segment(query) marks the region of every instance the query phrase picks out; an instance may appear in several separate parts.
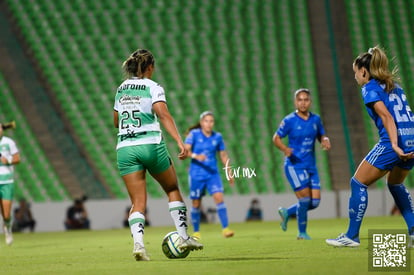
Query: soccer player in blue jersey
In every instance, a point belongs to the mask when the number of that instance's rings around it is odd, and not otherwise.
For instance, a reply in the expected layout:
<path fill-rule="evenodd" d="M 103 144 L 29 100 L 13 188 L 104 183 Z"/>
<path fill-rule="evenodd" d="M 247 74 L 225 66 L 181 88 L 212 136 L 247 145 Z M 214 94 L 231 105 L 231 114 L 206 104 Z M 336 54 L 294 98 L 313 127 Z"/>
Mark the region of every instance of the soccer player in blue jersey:
<path fill-rule="evenodd" d="M 387 185 L 393 197 L 407 224 L 409 236 L 414 239 L 414 206 L 410 194 L 403 183 L 414 164 L 414 117 L 403 90 L 396 82 L 395 71 L 391 72 L 388 67 L 388 59 L 384 51 L 380 47 L 369 48 L 369 51 L 359 55 L 353 62 L 356 82 L 363 87 L 361 91 L 366 110 L 378 129 L 379 141 L 360 164 L 350 182 L 351 188 L 351 195 L 349 201 L 349 223 L 347 232 L 334 239 L 326 239 L 327 244 L 339 247 L 358 247 L 360 243 L 359 234 L 360 228 L 368 203 L 367 187 L 387 174 Z"/>
<path fill-rule="evenodd" d="M 229 158 L 225 146 L 222 135 L 218 132 L 213 131 L 214 123 L 214 116 L 212 112 L 207 111 L 202 113 L 198 124 L 190 128 L 187 136 L 185 140 L 185 147 L 188 151 L 188 157 L 191 157 L 189 177 L 190 187 L 190 198 L 192 201 L 191 215 L 194 232 L 193 236 L 199 239 L 201 238 L 200 229 L 200 211 L 201 201 L 206 189 L 213 198 L 217 208 L 217 212 L 222 226 L 222 233 L 225 238 L 231 237 L 235 234 L 228 226 L 228 222 L 227 209 L 223 197 L 223 186 L 219 172 L 218 172 L 216 155 L 217 151 L 223 164 L 229 168 Z M 230 177 L 229 181 L 232 186 L 234 183 L 234 178 Z"/>
<path fill-rule="evenodd" d="M 299 233 L 297 237 L 298 240 L 309 240 L 311 239 L 307 232 L 307 211 L 318 207 L 321 198 L 320 191 L 320 181 L 316 165 L 315 156 L 315 141 L 318 140 L 324 150 L 329 150 L 331 146 L 329 138 L 325 134 L 325 130 L 319 115 L 310 112 L 311 100 L 311 95 L 309 89 L 301 88 L 296 91 L 294 96 L 296 111 L 291 113 L 284 118 L 273 137 L 273 142 L 277 148 L 283 152 L 286 157 L 284 166 L 286 176 L 299 202 L 287 208 L 279 207 L 279 213 L 281 217 L 281 227 L 283 231 L 287 231 L 287 223 L 290 217 L 296 215 L 297 219 Z M 288 138 L 288 147 L 281 141 L 286 135 Z"/>

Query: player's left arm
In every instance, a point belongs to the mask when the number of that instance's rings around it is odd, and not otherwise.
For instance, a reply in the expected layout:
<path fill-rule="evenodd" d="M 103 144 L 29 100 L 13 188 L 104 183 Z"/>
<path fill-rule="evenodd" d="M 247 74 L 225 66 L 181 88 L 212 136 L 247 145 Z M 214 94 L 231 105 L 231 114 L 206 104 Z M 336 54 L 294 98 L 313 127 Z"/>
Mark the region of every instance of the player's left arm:
<path fill-rule="evenodd" d="M 318 130 L 319 128 L 319 133 L 317 137 L 318 140 L 321 144 L 322 149 L 325 150 L 330 150 L 331 146 L 330 140 L 328 136 L 325 134 L 325 130 L 322 123 L 321 119 L 319 118 L 319 123 Z"/>
<path fill-rule="evenodd" d="M 16 153 L 12 155 L 12 160 L 10 164 L 10 165 L 14 165 L 20 163 L 20 154 L 18 153 Z"/>
<path fill-rule="evenodd" d="M 329 137 L 326 136 L 326 135 L 322 135 L 324 136 L 321 136 L 320 142 L 323 150 L 329 150 L 331 149 L 331 145 Z"/>
<path fill-rule="evenodd" d="M 114 127 L 117 128 L 119 127 L 119 122 L 118 118 L 119 120 L 118 115 L 118 111 L 114 110 L 113 113 L 113 119 Z"/>
<path fill-rule="evenodd" d="M 372 107 L 381 119 L 384 126 L 388 134 L 393 150 L 398 154 L 399 158 L 405 160 L 414 158 L 414 153 L 404 153 L 402 149 L 398 146 L 398 143 L 397 128 L 393 117 L 385 105 L 382 101 L 378 101 L 374 103 L 373 102 Z"/>
<path fill-rule="evenodd" d="M 219 151 L 219 154 L 221 161 L 226 169 L 227 169 L 226 174 L 226 175 L 230 175 L 229 180 L 230 185 L 234 185 L 234 177 L 232 177 L 230 171 L 228 170 L 232 169 L 230 167 L 230 160 L 228 156 L 228 154 L 226 150 L 223 150 Z"/>

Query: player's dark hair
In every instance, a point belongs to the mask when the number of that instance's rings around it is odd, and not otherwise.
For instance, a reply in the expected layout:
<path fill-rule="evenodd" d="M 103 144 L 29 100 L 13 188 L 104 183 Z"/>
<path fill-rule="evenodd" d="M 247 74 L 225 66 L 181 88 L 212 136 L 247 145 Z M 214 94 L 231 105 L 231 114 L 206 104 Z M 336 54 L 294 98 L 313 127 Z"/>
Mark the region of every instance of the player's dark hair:
<path fill-rule="evenodd" d="M 191 130 L 196 129 L 202 128 L 201 127 L 201 126 L 200 122 L 197 123 L 191 126 L 186 130 L 184 135 L 187 136 Z"/>
<path fill-rule="evenodd" d="M 397 68 L 394 68 L 391 72 L 389 69 L 389 62 L 387 57 L 385 53 L 379 46 L 375 46 L 374 48 L 370 48 L 366 53 L 361 54 L 355 59 L 354 64 L 358 69 L 365 68 L 370 75 L 370 79 L 375 79 L 386 86 L 385 91 L 389 92 L 395 88 L 395 83 L 398 79 L 397 74 Z"/>
<path fill-rule="evenodd" d="M 129 56 L 123 63 L 122 67 L 124 71 L 126 78 L 131 78 L 129 77 L 137 76 L 138 78 L 142 78 L 148 67 L 155 64 L 155 59 L 152 53 L 149 51 L 145 49 L 138 49 Z"/>

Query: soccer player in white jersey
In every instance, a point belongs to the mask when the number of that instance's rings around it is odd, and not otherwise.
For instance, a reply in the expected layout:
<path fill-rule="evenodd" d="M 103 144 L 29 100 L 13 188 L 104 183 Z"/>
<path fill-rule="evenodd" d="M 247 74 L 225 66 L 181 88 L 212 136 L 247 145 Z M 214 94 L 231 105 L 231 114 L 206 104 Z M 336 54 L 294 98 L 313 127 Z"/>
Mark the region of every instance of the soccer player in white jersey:
<path fill-rule="evenodd" d="M 14 192 L 14 165 L 20 163 L 20 155 L 17 147 L 14 141 L 10 138 L 3 135 L 3 126 L 4 125 L 0 124 L 0 191 L 0 199 L 1 211 L 4 223 L 3 225 L 3 229 L 5 236 L 5 241 L 7 245 L 11 245 L 13 241 L 12 231 L 11 212 L 13 198 Z"/>
<path fill-rule="evenodd" d="M 279 213 L 282 219 L 281 226 L 283 231 L 287 231 L 287 223 L 290 216 L 296 215 L 297 219 L 299 233 L 297 237 L 298 240 L 309 240 L 311 239 L 307 232 L 307 211 L 318 207 L 320 200 L 320 181 L 316 165 L 315 152 L 315 143 L 317 139 L 324 150 L 329 150 L 331 146 L 329 138 L 325 134 L 325 130 L 319 115 L 310 112 L 311 100 L 310 90 L 303 88 L 296 91 L 294 96 L 296 111 L 291 113 L 284 118 L 273 137 L 273 141 L 276 147 L 283 152 L 285 156 L 285 174 L 299 202 L 287 208 L 279 207 Z M 287 146 L 282 142 L 282 138 L 287 136 L 289 141 Z"/>
<path fill-rule="evenodd" d="M 147 196 L 145 179 L 147 170 L 160 184 L 167 195 L 169 200 L 169 211 L 181 238 L 178 247 L 182 249 L 198 250 L 203 248 L 203 245 L 187 234 L 187 210 L 178 186 L 176 173 L 161 133 L 159 120 L 169 134 L 176 142 L 179 149 L 179 158 L 183 159 L 188 155 L 174 121 L 167 107 L 164 89 L 157 83 L 151 80 L 155 67 L 155 59 L 150 51 L 143 49 L 139 49 L 132 53 L 122 65 L 127 78 L 119 87 L 116 92 L 113 115 L 115 128 L 118 128 L 117 159 L 118 168 L 128 191 L 132 204 L 128 220 L 134 243 L 133 254 L 136 260 L 149 260 L 143 241 Z"/>
<path fill-rule="evenodd" d="M 414 117 L 403 90 L 396 82 L 395 71 L 390 71 L 388 67 L 388 59 L 384 51 L 377 46 L 361 54 L 353 61 L 353 68 L 356 82 L 362 86 L 361 93 L 368 114 L 374 121 L 379 133 L 379 141 L 360 164 L 350 181 L 351 193 L 349 201 L 349 223 L 347 232 L 334 239 L 326 239 L 327 244 L 338 247 L 358 247 L 360 243 L 359 232 L 368 202 L 368 196 L 367 187 L 386 175 L 387 185 L 408 227 L 408 233 L 414 241 L 414 205 L 410 193 L 403 184 L 405 179 L 414 165 Z"/>

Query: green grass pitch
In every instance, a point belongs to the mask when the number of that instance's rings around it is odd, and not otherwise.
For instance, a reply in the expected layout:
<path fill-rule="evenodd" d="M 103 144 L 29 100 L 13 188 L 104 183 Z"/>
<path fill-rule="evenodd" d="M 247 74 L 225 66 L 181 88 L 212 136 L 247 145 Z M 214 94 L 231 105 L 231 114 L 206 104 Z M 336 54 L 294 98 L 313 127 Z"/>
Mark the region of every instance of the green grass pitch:
<path fill-rule="evenodd" d="M 361 246 L 357 248 L 335 248 L 327 246 L 324 239 L 335 237 L 346 230 L 347 219 L 332 219 L 310 220 L 308 224 L 308 233 L 313 239 L 309 241 L 296 241 L 296 220 L 290 221 L 287 232 L 281 231 L 278 221 L 268 222 L 236 223 L 230 226 L 236 233 L 233 238 L 223 239 L 219 224 L 202 224 L 201 228 L 204 250 L 191 252 L 186 259 L 166 259 L 161 250 L 161 242 L 164 235 L 175 228 L 171 227 L 147 227 L 145 233 L 146 248 L 151 257 L 151 262 L 136 262 L 132 256 L 132 240 L 128 229 L 91 231 L 40 233 L 20 233 L 14 235 L 14 244 L 8 248 L 2 238 L 0 244 L 0 274 L 167 274 L 372 274 L 368 269 L 368 229 L 406 229 L 402 217 L 368 217 L 364 220 L 361 232 Z M 410 256 L 413 262 L 414 255 Z"/>

